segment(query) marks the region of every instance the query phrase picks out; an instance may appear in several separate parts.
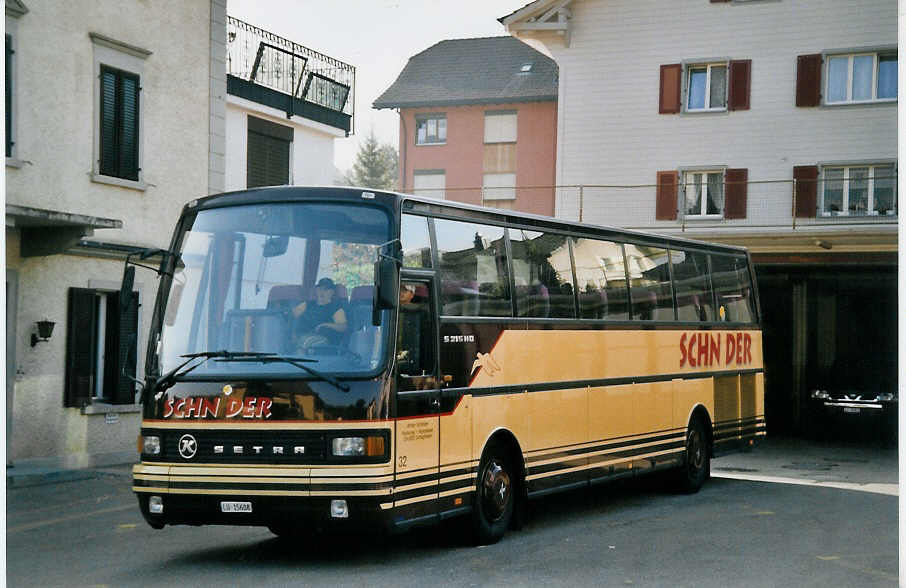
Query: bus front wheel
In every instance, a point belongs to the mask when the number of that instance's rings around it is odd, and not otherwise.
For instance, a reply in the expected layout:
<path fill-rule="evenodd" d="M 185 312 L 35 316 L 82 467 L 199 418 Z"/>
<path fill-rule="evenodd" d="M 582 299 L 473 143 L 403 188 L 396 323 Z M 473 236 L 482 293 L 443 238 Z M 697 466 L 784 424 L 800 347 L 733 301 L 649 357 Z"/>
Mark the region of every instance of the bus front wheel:
<path fill-rule="evenodd" d="M 517 481 L 513 464 L 509 454 L 499 442 L 488 447 L 481 461 L 473 505 L 473 526 L 475 539 L 480 544 L 494 544 L 503 537 L 513 518 L 517 496 Z"/>
<path fill-rule="evenodd" d="M 710 476 L 710 454 L 704 419 L 699 417 L 693 419 L 687 430 L 683 464 L 677 472 L 679 490 L 686 493 L 696 493 Z"/>

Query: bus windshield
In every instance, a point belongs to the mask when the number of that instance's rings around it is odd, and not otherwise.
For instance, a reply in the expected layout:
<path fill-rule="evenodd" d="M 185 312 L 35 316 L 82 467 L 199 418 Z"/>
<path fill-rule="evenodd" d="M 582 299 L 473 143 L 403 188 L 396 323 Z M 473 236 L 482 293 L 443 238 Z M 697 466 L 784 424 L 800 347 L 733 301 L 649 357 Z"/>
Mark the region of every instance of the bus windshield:
<path fill-rule="evenodd" d="M 163 316 L 158 358 L 161 373 L 166 373 L 183 363 L 187 354 L 223 351 L 244 355 L 243 362 L 226 357 L 211 358 L 192 370 L 192 377 L 247 376 L 311 377 L 293 361 L 249 362 L 249 354 L 258 353 L 311 360 L 305 364 L 323 373 L 362 374 L 376 371 L 384 357 L 382 327 L 372 325 L 374 267 L 381 245 L 389 241 L 390 219 L 380 208 L 358 205 L 307 203 L 287 203 L 224 207 L 202 210 L 188 219 L 178 239 L 178 255 Z"/>

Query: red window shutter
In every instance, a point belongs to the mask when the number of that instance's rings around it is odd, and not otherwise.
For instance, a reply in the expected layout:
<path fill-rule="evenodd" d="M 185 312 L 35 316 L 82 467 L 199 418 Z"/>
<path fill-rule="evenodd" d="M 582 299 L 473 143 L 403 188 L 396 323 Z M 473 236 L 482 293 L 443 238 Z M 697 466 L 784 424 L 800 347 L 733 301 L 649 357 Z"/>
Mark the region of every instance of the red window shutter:
<path fill-rule="evenodd" d="M 729 85 L 728 110 L 748 110 L 750 107 L 750 94 L 751 60 L 737 60 L 729 62 Z"/>
<path fill-rule="evenodd" d="M 814 218 L 817 213 L 817 193 L 818 175 L 819 171 L 817 166 L 811 165 L 807 166 L 795 166 L 793 170 L 794 182 L 795 214 L 796 218 Z"/>
<path fill-rule="evenodd" d="M 811 107 L 820 105 L 821 95 L 821 76 L 822 58 L 821 54 L 798 55 L 797 65 L 796 107 Z"/>
<path fill-rule="evenodd" d="M 680 95 L 682 71 L 682 64 L 671 64 L 660 66 L 660 86 L 659 113 L 666 114 L 679 113 L 681 108 L 681 99 Z"/>
<path fill-rule="evenodd" d="M 725 175 L 725 202 L 724 219 L 739 219 L 746 218 L 747 210 L 747 193 L 748 169 L 727 169 Z"/>
<path fill-rule="evenodd" d="M 656 218 L 658 220 L 675 220 L 677 217 L 677 202 L 678 172 L 674 170 L 657 172 Z"/>

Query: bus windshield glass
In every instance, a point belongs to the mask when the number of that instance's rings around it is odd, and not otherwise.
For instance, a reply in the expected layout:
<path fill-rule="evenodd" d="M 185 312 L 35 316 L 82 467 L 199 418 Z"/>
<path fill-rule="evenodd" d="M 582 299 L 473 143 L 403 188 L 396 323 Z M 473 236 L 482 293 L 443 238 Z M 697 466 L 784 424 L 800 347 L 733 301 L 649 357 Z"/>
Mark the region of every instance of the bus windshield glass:
<path fill-rule="evenodd" d="M 166 373 L 183 363 L 187 354 L 221 351 L 244 355 L 241 362 L 227 357 L 210 358 L 193 369 L 191 377 L 258 375 L 307 378 L 312 374 L 298 367 L 298 361 L 249 361 L 250 354 L 270 354 L 286 358 L 312 360 L 305 364 L 322 373 L 359 374 L 374 372 L 383 361 L 383 327 L 372 325 L 374 265 L 382 245 L 390 239 L 390 217 L 378 207 L 341 204 L 303 203 L 265 204 L 203 209 L 190 219 L 178 240 L 178 256 L 163 317 L 159 359 L 160 373 Z M 382 316 L 381 325 L 387 325 L 387 316 Z"/>

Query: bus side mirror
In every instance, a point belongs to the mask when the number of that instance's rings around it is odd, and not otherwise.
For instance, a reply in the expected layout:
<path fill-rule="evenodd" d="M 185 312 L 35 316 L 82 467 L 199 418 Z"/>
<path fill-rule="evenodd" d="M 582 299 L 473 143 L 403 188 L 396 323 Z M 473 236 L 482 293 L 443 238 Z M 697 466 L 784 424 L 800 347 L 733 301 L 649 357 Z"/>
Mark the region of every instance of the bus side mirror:
<path fill-rule="evenodd" d="M 119 301 L 119 310 L 121 315 L 125 314 L 129 309 L 132 300 L 132 296 L 135 274 L 135 267 L 127 263 L 125 267 L 120 290 Z"/>
<path fill-rule="evenodd" d="M 374 292 L 372 310 L 372 324 L 378 327 L 381 323 L 380 310 L 394 308 L 398 303 L 398 283 L 396 279 L 396 271 L 397 261 L 389 257 L 381 256 L 378 261 L 374 263 Z"/>

